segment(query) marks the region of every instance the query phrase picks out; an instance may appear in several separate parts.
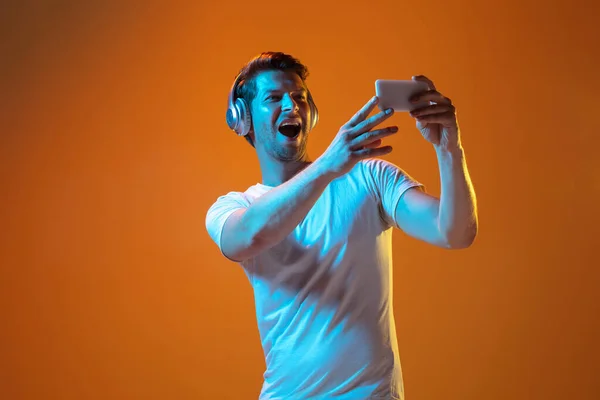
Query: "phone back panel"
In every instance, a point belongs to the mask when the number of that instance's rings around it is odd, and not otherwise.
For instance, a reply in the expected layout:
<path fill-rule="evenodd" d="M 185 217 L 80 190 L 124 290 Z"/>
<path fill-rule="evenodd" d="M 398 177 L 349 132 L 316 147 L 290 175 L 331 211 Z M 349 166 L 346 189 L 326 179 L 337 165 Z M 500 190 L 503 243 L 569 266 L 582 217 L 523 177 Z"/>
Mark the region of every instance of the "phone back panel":
<path fill-rule="evenodd" d="M 414 109 L 429 105 L 429 101 L 423 101 L 416 103 L 411 103 L 410 98 L 415 94 L 429 90 L 427 83 L 418 81 L 408 80 L 388 80 L 380 79 L 375 82 L 376 95 L 379 99 L 378 107 L 382 110 L 389 108 L 392 108 L 396 111 L 411 111 Z"/>

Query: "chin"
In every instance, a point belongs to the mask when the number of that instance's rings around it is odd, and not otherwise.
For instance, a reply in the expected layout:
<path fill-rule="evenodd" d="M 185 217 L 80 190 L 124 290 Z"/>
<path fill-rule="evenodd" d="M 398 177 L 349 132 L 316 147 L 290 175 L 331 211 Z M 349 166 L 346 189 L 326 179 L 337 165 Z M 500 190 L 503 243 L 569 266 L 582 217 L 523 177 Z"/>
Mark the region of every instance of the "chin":
<path fill-rule="evenodd" d="M 293 152 L 293 153 L 289 151 L 285 152 L 280 152 L 277 154 L 277 158 L 282 161 L 288 162 L 292 162 L 301 161 L 304 157 L 304 152 L 297 151 Z"/>
<path fill-rule="evenodd" d="M 282 161 L 291 162 L 300 161 L 304 159 L 306 154 L 306 148 L 305 144 L 301 144 L 299 147 L 295 147 L 281 148 L 277 149 L 276 154 L 277 158 Z"/>

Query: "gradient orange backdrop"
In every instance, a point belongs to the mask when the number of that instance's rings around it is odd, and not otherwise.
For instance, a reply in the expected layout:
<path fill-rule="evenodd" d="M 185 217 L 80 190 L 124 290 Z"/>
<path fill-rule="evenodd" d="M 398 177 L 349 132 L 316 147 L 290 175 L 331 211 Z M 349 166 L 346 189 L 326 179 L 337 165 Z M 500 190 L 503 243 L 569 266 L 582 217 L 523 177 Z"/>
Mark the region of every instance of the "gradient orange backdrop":
<path fill-rule="evenodd" d="M 222 258 L 203 227 L 206 211 L 219 195 L 260 182 L 260 170 L 252 147 L 228 130 L 224 118 L 227 93 L 238 69 L 251 57 L 265 50 L 285 51 L 299 57 L 311 69 L 308 83 L 321 113 L 320 123 L 310 136 L 309 152 L 315 159 L 327 147 L 341 125 L 373 95 L 376 78 L 406 79 L 425 73 L 457 107 L 467 159 L 479 200 L 480 233 L 470 250 L 446 251 L 420 243 L 397 231 L 394 235 L 394 304 L 407 400 L 600 399 L 600 264 L 598 257 L 600 179 L 598 102 L 598 5 L 575 1 L 515 1 L 341 2 L 308 0 L 303 2 L 183 2 L 53 1 L 4 2 L 0 16 L 0 314 L 0 399 L 256 399 L 260 388 L 264 365 L 255 318 L 252 290 L 240 267 Z M 426 184 L 430 192 L 439 195 L 439 179 L 435 155 L 405 113 L 392 118 L 401 132 L 386 141 L 396 149 L 386 157 Z"/>

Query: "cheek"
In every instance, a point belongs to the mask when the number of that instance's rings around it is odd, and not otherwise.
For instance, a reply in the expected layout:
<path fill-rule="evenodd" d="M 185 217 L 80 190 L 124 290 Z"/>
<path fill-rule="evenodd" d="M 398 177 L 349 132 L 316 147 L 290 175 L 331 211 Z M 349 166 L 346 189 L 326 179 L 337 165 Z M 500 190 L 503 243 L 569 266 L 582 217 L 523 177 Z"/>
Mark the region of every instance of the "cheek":
<path fill-rule="evenodd" d="M 270 132 L 273 130 L 272 125 L 270 120 L 260 119 L 253 121 L 253 126 L 256 133 L 257 131 L 259 135 L 270 135 Z"/>
<path fill-rule="evenodd" d="M 306 120 L 305 122 L 309 122 L 308 121 L 311 117 L 310 112 L 310 108 L 308 104 L 309 103 L 307 103 L 303 105 L 302 111 L 304 116 Z"/>
<path fill-rule="evenodd" d="M 266 107 L 258 107 L 254 109 L 252 114 L 253 120 L 253 125 L 258 128 L 269 129 L 274 125 L 277 119 L 275 113 L 270 109 Z"/>

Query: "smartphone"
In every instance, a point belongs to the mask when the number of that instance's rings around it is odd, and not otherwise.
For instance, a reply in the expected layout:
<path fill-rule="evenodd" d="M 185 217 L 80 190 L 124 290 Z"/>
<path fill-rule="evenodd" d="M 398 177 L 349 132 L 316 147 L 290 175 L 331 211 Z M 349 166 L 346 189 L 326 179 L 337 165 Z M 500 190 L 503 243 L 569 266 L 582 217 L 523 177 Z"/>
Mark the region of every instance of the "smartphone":
<path fill-rule="evenodd" d="M 430 101 L 420 101 L 416 103 L 411 103 L 410 98 L 415 94 L 429 90 L 428 84 L 424 82 L 411 80 L 391 80 L 379 79 L 375 81 L 375 89 L 376 95 L 379 99 L 378 107 L 382 110 L 392 108 L 396 111 L 411 111 L 418 108 L 430 105 Z"/>

